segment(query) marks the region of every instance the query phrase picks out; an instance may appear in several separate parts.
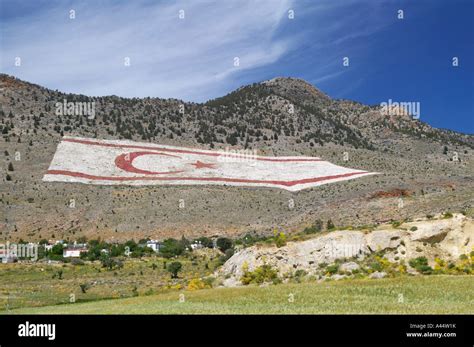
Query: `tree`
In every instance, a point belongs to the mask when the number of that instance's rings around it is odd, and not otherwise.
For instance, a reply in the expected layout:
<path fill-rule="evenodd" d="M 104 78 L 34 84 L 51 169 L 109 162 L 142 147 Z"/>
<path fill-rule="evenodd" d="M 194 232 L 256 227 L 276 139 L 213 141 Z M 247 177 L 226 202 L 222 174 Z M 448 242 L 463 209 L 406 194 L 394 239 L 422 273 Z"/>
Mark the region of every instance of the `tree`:
<path fill-rule="evenodd" d="M 200 242 L 200 244 L 204 247 L 209 248 L 213 248 L 213 243 L 211 239 L 206 237 L 201 237 L 195 240 L 195 242 Z"/>
<path fill-rule="evenodd" d="M 225 253 L 226 250 L 231 248 L 233 247 L 233 243 L 231 239 L 223 237 L 219 238 L 218 238 L 216 242 L 216 245 L 218 249 Z"/>
<path fill-rule="evenodd" d="M 119 268 L 117 269 L 123 268 L 123 263 L 120 259 L 116 259 L 109 256 L 103 253 L 100 259 L 101 262 L 103 267 L 107 268 L 109 271 L 114 269 L 115 268 Z"/>
<path fill-rule="evenodd" d="M 12 162 L 10 162 L 8 166 L 8 171 L 14 171 L 14 168 Z"/>
<path fill-rule="evenodd" d="M 179 262 L 171 262 L 173 263 L 169 264 L 167 269 L 171 274 L 171 278 L 178 278 L 178 272 L 181 271 L 182 267 L 182 264 Z"/>
<path fill-rule="evenodd" d="M 185 243 L 171 238 L 170 238 L 163 241 L 163 245 L 160 249 L 160 253 L 163 257 L 168 258 L 181 255 L 184 252 L 185 248 Z"/>
<path fill-rule="evenodd" d="M 63 255 L 63 250 L 64 248 L 62 244 L 58 243 L 59 244 L 54 245 L 51 250 L 51 254 L 54 255 Z"/>

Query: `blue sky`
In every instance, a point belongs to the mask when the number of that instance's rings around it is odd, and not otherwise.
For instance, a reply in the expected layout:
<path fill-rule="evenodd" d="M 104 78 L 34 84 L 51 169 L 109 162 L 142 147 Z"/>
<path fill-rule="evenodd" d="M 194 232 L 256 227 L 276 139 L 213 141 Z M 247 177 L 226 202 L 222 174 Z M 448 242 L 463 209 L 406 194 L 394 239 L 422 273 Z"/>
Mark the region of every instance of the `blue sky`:
<path fill-rule="evenodd" d="M 204 101 L 227 93 L 243 85 L 280 76 L 290 76 L 304 79 L 334 98 L 352 99 L 367 104 L 379 104 L 388 100 L 421 103 L 421 120 L 435 126 L 474 134 L 474 1 L 470 0 L 312 0 L 294 0 L 158 1 L 88 1 L 0 0 L 0 71 L 53 89 L 90 95 L 117 95 L 129 97 L 173 97 L 191 101 Z M 453 68 L 452 57 L 459 57 L 459 66 Z M 15 66 L 15 57 L 21 57 L 21 66 Z M 349 57 L 349 66 L 343 66 L 343 57 Z M 398 19 L 398 10 L 403 10 L 404 19 Z M 75 19 L 70 19 L 70 10 L 75 10 Z M 239 66 L 234 66 L 234 57 L 239 57 Z M 294 10 L 294 19 L 289 18 L 289 10 Z M 184 19 L 179 18 L 180 10 L 184 10 Z M 126 57 L 130 62 L 129 67 L 124 64 Z"/>

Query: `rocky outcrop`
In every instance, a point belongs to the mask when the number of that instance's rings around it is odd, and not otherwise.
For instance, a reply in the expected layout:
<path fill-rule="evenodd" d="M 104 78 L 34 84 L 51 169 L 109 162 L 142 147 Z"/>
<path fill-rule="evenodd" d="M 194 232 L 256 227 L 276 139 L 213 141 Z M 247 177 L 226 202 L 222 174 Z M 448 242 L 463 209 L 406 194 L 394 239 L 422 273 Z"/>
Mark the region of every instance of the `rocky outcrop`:
<path fill-rule="evenodd" d="M 303 270 L 309 274 L 316 274 L 321 264 L 332 264 L 336 259 L 353 258 L 353 261 L 343 263 L 338 269 L 344 272 L 351 272 L 359 268 L 357 262 L 373 252 L 384 251 L 384 257 L 393 262 L 426 256 L 432 264 L 436 256 L 446 260 L 454 259 L 473 250 L 474 244 L 474 221 L 460 214 L 455 214 L 453 218 L 432 220 L 423 220 L 402 224 L 397 230 L 390 226 L 367 233 L 351 230 L 341 230 L 328 233 L 312 239 L 296 242 L 289 242 L 286 246 L 279 248 L 267 245 L 253 246 L 242 250 L 233 255 L 219 270 L 217 275 L 227 278 L 222 285 L 229 286 L 240 285 L 239 280 L 245 268 L 251 271 L 262 265 L 267 264 L 277 269 L 280 275 L 290 274 L 298 270 Z M 372 274 L 371 278 L 380 278 L 385 277 L 386 273 L 380 272 Z"/>

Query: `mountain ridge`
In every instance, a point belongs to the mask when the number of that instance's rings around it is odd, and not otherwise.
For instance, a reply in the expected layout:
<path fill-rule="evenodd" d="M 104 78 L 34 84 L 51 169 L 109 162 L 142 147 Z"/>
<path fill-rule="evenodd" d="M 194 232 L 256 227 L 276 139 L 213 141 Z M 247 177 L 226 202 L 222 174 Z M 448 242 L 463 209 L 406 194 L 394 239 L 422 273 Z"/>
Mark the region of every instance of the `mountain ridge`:
<path fill-rule="evenodd" d="M 238 235 L 248 233 L 272 233 L 275 226 L 290 232 L 312 224 L 315 219 L 331 220 L 338 225 L 361 225 L 439 213 L 449 209 L 455 211 L 468 210 L 473 206 L 474 136 L 440 130 L 405 115 L 392 117 L 385 117 L 377 107 L 350 101 L 334 100 L 301 79 L 279 78 L 246 86 L 219 98 L 200 104 L 173 99 L 147 98 L 91 97 L 54 91 L 2 74 L 0 78 L 0 142 L 5 154 L 0 156 L 0 212 L 0 237 L 27 238 L 71 238 L 84 235 L 109 239 L 193 235 Z M 265 156 L 317 156 L 335 164 L 382 174 L 378 176 L 291 193 L 272 189 L 198 186 L 109 187 L 43 182 L 42 178 L 49 166 L 61 137 L 67 136 L 117 140 L 122 139 L 207 149 L 226 150 L 252 149 Z M 72 102 L 95 102 L 95 116 L 56 114 L 55 103 Z M 180 213 L 177 206 L 180 199 L 186 200 L 186 213 Z M 77 209 L 67 208 L 71 198 L 76 201 Z M 294 200 L 294 208 L 288 208 L 289 200 Z M 399 199 L 403 199 L 403 207 L 399 208 Z"/>

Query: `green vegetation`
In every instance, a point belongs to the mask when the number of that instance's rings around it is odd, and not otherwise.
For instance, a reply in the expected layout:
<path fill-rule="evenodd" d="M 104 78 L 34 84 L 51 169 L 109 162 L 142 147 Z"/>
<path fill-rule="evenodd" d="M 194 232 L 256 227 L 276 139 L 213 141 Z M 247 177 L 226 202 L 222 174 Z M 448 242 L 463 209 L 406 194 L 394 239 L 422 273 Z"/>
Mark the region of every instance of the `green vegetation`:
<path fill-rule="evenodd" d="M 275 284 L 279 283 L 278 275 L 277 271 L 270 266 L 266 264 L 256 268 L 254 271 L 248 271 L 248 267 L 245 263 L 243 270 L 244 273 L 241 279 L 242 284 L 246 285 L 251 284 L 262 284 L 268 282 L 274 283 Z"/>
<path fill-rule="evenodd" d="M 453 218 L 453 214 L 450 212 L 445 212 L 443 215 L 442 219 L 448 219 Z"/>
<path fill-rule="evenodd" d="M 337 273 L 339 269 L 339 264 L 338 263 L 332 264 L 328 266 L 327 265 L 326 272 L 328 275 L 332 275 Z"/>
<path fill-rule="evenodd" d="M 225 253 L 226 251 L 227 250 L 233 247 L 233 242 L 231 239 L 223 237 L 221 237 L 217 239 L 216 244 L 217 248 L 223 252 Z"/>
<path fill-rule="evenodd" d="M 12 313 L 25 314 L 150 314 L 158 313 L 167 314 L 363 314 L 471 314 L 474 310 L 474 282 L 470 276 L 442 276 L 421 276 L 373 280 L 367 279 L 336 281 L 317 283 L 284 284 L 267 287 L 249 286 L 234 288 L 207 289 L 180 292 L 174 291 L 155 295 L 113 300 L 107 300 L 90 303 L 79 303 L 59 305 L 37 308 L 26 308 L 12 311 Z M 185 302 L 179 302 L 179 293 L 184 293 L 186 298 Z M 290 293 L 293 297 L 292 303 L 288 300 Z"/>
<path fill-rule="evenodd" d="M 274 240 L 275 244 L 278 248 L 282 247 L 286 245 L 287 241 L 286 235 L 282 232 L 278 232 L 278 231 L 276 228 L 274 231 Z"/>
<path fill-rule="evenodd" d="M 267 236 L 261 235 L 259 235 L 256 233 L 248 233 L 244 236 L 233 241 L 235 245 L 240 245 L 244 247 L 249 247 L 254 245 L 258 243 L 262 243 L 267 242 L 271 239 Z"/>
<path fill-rule="evenodd" d="M 404 222 L 398 221 L 393 221 L 391 224 L 393 228 L 397 228 Z"/>
<path fill-rule="evenodd" d="M 316 220 L 314 224 L 309 227 L 306 227 L 303 231 L 304 234 L 312 234 L 321 232 L 323 228 L 323 222 L 319 219 L 317 220 Z"/>
<path fill-rule="evenodd" d="M 33 307 L 69 303 L 70 295 L 74 294 L 77 302 L 84 302 L 147 295 L 185 288 L 191 279 L 206 279 L 219 267 L 219 252 L 212 250 L 207 250 L 199 255 L 193 252 L 172 260 L 182 264 L 179 274 L 179 278 L 171 278 L 168 266 L 172 262 L 155 254 L 140 259 L 129 257 L 113 257 L 104 256 L 99 260 L 93 262 L 76 258 L 67 263 L 52 263 L 40 262 L 31 264 L 23 263 L 0 264 L 0 311 L 22 307 Z"/>
<path fill-rule="evenodd" d="M 428 265 L 428 261 L 426 257 L 417 257 L 419 258 L 412 259 L 409 261 L 409 265 L 413 268 L 417 270 L 419 272 L 423 274 L 431 274 L 434 270 Z"/>
<path fill-rule="evenodd" d="M 168 272 L 170 272 L 171 276 L 171 278 L 178 278 L 178 272 L 181 271 L 182 267 L 182 264 L 179 262 L 171 262 L 173 263 L 169 264 L 167 268 Z"/>
<path fill-rule="evenodd" d="M 163 241 L 162 249 L 161 247 L 160 249 L 160 253 L 163 257 L 168 258 L 170 258 L 182 255 L 184 253 L 186 246 L 186 242 L 180 241 L 170 238 Z"/>
<path fill-rule="evenodd" d="M 335 226 L 331 219 L 330 218 L 327 222 L 327 230 L 330 231 L 335 229 Z"/>
<path fill-rule="evenodd" d="M 219 265 L 223 265 L 234 253 L 234 249 L 232 248 L 230 248 L 226 250 L 224 254 L 219 257 Z"/>

